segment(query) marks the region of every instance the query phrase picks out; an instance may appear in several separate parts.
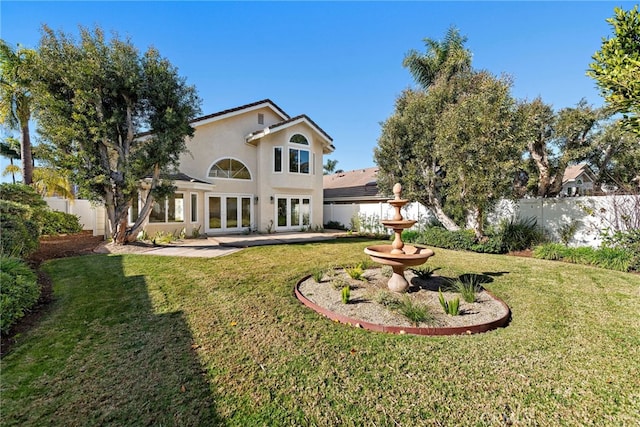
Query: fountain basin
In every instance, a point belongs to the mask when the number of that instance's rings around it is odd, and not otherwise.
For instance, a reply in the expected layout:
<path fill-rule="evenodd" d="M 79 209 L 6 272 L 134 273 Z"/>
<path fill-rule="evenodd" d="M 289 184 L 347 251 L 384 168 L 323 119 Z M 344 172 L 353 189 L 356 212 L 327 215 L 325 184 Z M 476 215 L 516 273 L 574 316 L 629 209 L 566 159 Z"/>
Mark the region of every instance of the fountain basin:
<path fill-rule="evenodd" d="M 403 245 L 400 250 L 392 245 L 375 245 L 364 248 L 364 251 L 373 261 L 384 265 L 388 265 L 392 267 L 393 273 L 388 282 L 388 288 L 392 291 L 400 293 L 408 291 L 409 284 L 404 275 L 404 271 L 406 267 L 417 266 L 425 263 L 428 258 L 434 255 L 433 251 L 429 249 L 410 245 Z M 393 253 L 401 251 L 402 253 Z"/>
<path fill-rule="evenodd" d="M 406 229 L 411 227 L 418 221 L 412 220 L 395 220 L 390 219 L 386 220 L 383 220 L 379 221 L 385 226 L 394 229 Z"/>
<path fill-rule="evenodd" d="M 392 245 L 373 245 L 365 248 L 364 252 L 372 258 L 372 260 L 381 264 L 393 266 L 404 266 L 404 267 L 421 265 L 430 257 L 434 255 L 434 253 L 431 249 L 413 246 L 411 245 L 404 245 L 402 249 L 405 253 L 401 254 L 395 254 L 390 252 L 394 249 Z"/>

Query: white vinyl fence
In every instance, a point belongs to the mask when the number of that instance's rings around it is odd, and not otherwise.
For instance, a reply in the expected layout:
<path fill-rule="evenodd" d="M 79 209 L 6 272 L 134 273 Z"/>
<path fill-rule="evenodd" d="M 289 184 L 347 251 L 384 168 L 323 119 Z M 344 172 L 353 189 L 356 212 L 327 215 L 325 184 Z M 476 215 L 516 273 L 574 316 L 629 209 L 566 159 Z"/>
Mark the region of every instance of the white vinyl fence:
<path fill-rule="evenodd" d="M 522 199 L 516 202 L 502 201 L 496 208 L 489 220 L 491 224 L 496 224 L 503 218 L 535 218 L 538 225 L 552 238 L 559 241 L 561 229 L 575 223 L 576 231 L 569 243 L 572 246 L 586 246 L 599 247 L 602 242 L 603 233 L 640 228 L 640 195 L 617 195 L 615 196 L 591 196 L 579 197 Z"/>
<path fill-rule="evenodd" d="M 569 243 L 573 246 L 586 246 L 599 247 L 602 242 L 602 235 L 608 231 L 625 230 L 632 228 L 640 228 L 640 195 L 620 195 L 618 196 L 597 196 L 554 198 L 542 198 L 522 199 L 516 202 L 503 200 L 489 217 L 489 223 L 496 225 L 503 219 L 521 218 L 522 219 L 535 218 L 536 222 L 552 239 L 560 240 L 560 230 L 575 223 L 576 231 Z M 330 204 L 324 205 L 324 224 L 336 221 L 351 229 L 352 218 L 360 218 L 360 231 L 386 232 L 379 220 L 393 218 L 393 209 L 386 201 L 376 203 Z M 427 223 L 434 217 L 430 211 L 418 203 L 412 203 L 403 208 L 404 219 L 413 219 L 419 221 L 414 228 Z"/>
<path fill-rule="evenodd" d="M 395 214 L 394 208 L 386 202 L 373 202 L 371 203 L 325 204 L 323 213 L 325 224 L 334 221 L 339 223 L 350 230 L 358 225 L 359 231 L 382 233 L 391 232 L 383 226 L 380 221 L 386 219 L 391 219 Z M 401 211 L 404 219 L 410 219 L 418 221 L 414 227 L 415 228 L 427 223 L 432 220 L 433 216 L 430 210 L 418 203 L 414 202 L 403 207 Z"/>
<path fill-rule="evenodd" d="M 106 213 L 103 205 L 95 205 L 86 200 L 75 200 L 71 201 L 67 199 L 52 197 L 46 197 L 45 200 L 50 208 L 54 210 L 76 215 L 79 217 L 79 221 L 84 230 L 92 230 L 94 236 L 105 235 L 106 225 Z"/>

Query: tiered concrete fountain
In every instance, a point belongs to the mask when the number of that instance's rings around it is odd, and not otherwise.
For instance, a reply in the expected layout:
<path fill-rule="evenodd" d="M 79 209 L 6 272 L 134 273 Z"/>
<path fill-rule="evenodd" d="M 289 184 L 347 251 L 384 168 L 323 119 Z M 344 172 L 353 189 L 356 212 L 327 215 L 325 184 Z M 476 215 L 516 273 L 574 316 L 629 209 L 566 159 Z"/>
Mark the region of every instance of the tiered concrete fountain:
<path fill-rule="evenodd" d="M 432 250 L 404 244 L 401 236 L 403 230 L 409 228 L 415 224 L 416 220 L 405 220 L 401 213 L 401 208 L 406 205 L 409 201 L 401 198 L 402 186 L 398 183 L 393 186 L 394 199 L 387 202 L 395 208 L 395 214 L 393 219 L 382 220 L 381 223 L 386 227 L 393 229 L 395 236 L 391 245 L 375 245 L 364 248 L 364 252 L 371 257 L 372 260 L 378 263 L 391 266 L 393 270 L 392 276 L 388 282 L 388 288 L 392 291 L 401 293 L 406 292 L 409 287 L 409 283 L 404 276 L 404 271 L 407 267 L 420 265 L 426 262 L 428 258 L 435 254 Z"/>

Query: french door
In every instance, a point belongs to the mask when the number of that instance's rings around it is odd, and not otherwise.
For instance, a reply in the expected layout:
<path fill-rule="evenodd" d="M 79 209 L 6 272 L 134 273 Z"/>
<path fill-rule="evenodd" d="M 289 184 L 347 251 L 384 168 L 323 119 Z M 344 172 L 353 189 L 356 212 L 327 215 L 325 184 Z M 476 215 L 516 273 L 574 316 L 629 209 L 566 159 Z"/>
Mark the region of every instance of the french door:
<path fill-rule="evenodd" d="M 253 220 L 253 196 L 247 195 L 208 195 L 206 206 L 206 223 L 205 232 L 234 232 L 243 231 L 248 228 L 252 228 Z"/>
<path fill-rule="evenodd" d="M 276 225 L 276 229 L 286 230 L 297 229 L 308 227 L 311 223 L 311 200 L 309 197 L 297 196 L 278 196 L 276 199 L 276 216 L 277 220 Z"/>

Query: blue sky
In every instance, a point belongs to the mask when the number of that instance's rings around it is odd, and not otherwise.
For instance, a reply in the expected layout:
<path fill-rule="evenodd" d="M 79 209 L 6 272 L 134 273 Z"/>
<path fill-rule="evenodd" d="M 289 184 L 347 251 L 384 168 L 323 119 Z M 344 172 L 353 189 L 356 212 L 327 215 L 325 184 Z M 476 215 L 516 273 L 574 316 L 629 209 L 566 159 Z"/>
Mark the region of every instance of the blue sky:
<path fill-rule="evenodd" d="M 141 52 L 153 46 L 176 67 L 189 83 L 195 85 L 202 100 L 202 115 L 269 98 L 291 115 L 307 114 L 334 139 L 336 151 L 328 157 L 338 161 L 338 168 L 349 170 L 374 166 L 373 151 L 380 133 L 380 125 L 393 111 L 395 99 L 402 90 L 414 84 L 408 71 L 401 66 L 404 56 L 411 48 L 424 52 L 423 38 L 441 39 L 452 24 L 468 39 L 466 46 L 473 52 L 473 66 L 497 74 L 509 74 L 514 80 L 512 94 L 519 99 L 540 97 L 556 109 L 573 106 L 583 97 L 594 106 L 602 105 L 602 100 L 593 80 L 585 75 L 593 53 L 600 48 L 602 38 L 611 36 L 612 28 L 605 20 L 612 16 L 615 5 L 628 11 L 636 2 L 435 2 L 222 2 L 212 1 L 178 2 L 127 1 L 111 2 L 4 1 L 0 2 L 0 37 L 14 46 L 18 43 L 33 48 L 37 48 L 42 24 L 75 35 L 79 26 L 99 26 L 107 32 L 116 31 L 121 38 L 128 37 Z M 3 158 L 0 166 L 3 170 L 9 162 Z"/>

